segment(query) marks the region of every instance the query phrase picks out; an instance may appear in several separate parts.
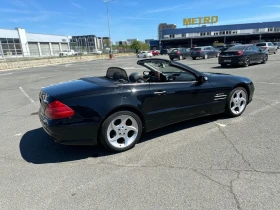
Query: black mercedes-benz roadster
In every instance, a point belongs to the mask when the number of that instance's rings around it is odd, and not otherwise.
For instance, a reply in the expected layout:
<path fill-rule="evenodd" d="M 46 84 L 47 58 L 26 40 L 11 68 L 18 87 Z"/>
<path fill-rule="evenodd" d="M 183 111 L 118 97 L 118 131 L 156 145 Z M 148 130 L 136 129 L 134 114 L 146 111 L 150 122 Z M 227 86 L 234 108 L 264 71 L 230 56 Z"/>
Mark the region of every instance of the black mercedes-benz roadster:
<path fill-rule="evenodd" d="M 144 59 L 137 62 L 144 70 L 140 73 L 132 73 L 128 76 L 124 69 L 117 67 L 110 67 L 104 77 L 94 77 L 82 78 L 42 88 L 39 96 L 40 102 L 39 118 L 45 131 L 59 143 L 71 145 L 93 145 L 101 142 L 106 148 L 118 152 L 126 151 L 134 146 L 144 132 L 148 132 L 181 121 L 221 113 L 234 117 L 241 115 L 244 111 L 248 103 L 253 99 L 254 87 L 252 81 L 246 78 L 227 74 L 213 73 L 203 73 L 181 63 L 162 59 Z"/>

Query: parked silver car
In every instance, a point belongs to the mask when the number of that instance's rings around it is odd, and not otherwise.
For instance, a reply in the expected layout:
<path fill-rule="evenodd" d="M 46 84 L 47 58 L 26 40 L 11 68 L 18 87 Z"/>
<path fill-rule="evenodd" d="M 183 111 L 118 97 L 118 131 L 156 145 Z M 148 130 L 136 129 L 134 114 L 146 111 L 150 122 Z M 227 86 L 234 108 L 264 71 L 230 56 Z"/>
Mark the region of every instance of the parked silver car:
<path fill-rule="evenodd" d="M 273 53 L 276 54 L 277 50 L 277 46 L 276 46 L 271 42 L 260 42 L 262 43 L 257 43 L 256 46 L 261 48 L 269 53 Z"/>

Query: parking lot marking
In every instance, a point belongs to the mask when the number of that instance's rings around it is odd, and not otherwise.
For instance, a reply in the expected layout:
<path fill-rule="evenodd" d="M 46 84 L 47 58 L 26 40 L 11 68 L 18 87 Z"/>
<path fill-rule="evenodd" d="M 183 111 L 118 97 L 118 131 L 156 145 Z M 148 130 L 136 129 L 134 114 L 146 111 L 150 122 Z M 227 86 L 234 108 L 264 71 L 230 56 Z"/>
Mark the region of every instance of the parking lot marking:
<path fill-rule="evenodd" d="M 221 127 L 226 127 L 226 125 L 224 124 L 214 122 L 215 124 Z"/>
<path fill-rule="evenodd" d="M 21 136 L 23 134 L 21 133 L 17 133 L 19 134 L 15 134 L 14 136 Z"/>
<path fill-rule="evenodd" d="M 0 76 L 4 76 L 14 74 L 12 73 L 8 73 L 4 74 L 0 74 Z"/>
<path fill-rule="evenodd" d="M 266 110 L 270 108 L 272 108 L 278 104 L 280 103 L 280 102 L 275 102 L 269 105 L 264 106 L 259 109 L 256 110 L 250 113 L 249 115 L 254 115 L 258 114 L 258 113 Z"/>
<path fill-rule="evenodd" d="M 274 83 L 260 82 L 254 82 L 258 84 L 263 84 L 276 85 L 280 85 L 280 83 Z"/>
<path fill-rule="evenodd" d="M 19 87 L 19 88 L 24 95 L 33 103 L 34 103 L 34 100 L 24 91 L 22 87 Z"/>

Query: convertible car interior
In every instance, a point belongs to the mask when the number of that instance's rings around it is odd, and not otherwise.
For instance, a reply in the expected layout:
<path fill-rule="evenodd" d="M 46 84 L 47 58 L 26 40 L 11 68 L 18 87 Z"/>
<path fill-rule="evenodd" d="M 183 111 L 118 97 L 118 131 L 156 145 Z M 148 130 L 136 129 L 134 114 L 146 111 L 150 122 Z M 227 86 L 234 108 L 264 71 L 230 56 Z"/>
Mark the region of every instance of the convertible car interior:
<path fill-rule="evenodd" d="M 192 73 L 182 69 L 181 67 L 169 65 L 171 64 L 167 62 L 146 62 L 141 65 L 142 66 L 146 68 L 146 70 L 141 73 L 137 72 L 133 72 L 128 77 L 126 70 L 123 69 L 118 67 L 112 67 L 108 68 L 106 74 L 105 78 L 110 80 L 115 83 L 136 83 L 159 82 L 171 82 L 196 81 L 196 77 Z"/>

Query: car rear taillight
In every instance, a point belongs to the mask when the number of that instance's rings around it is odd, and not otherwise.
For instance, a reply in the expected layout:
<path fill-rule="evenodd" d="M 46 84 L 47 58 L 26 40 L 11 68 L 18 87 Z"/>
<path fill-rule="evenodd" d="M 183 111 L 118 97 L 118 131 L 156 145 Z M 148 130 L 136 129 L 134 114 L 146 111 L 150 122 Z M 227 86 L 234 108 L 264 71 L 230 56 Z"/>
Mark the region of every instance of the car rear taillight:
<path fill-rule="evenodd" d="M 236 51 L 236 55 L 243 55 L 243 52 L 242 51 L 238 51 L 237 53 Z"/>
<path fill-rule="evenodd" d="M 180 51 L 177 51 L 176 53 L 177 55 L 181 54 Z"/>
<path fill-rule="evenodd" d="M 45 110 L 45 116 L 50 119 L 61 119 L 70 117 L 74 115 L 74 111 L 71 108 L 57 100 L 56 100 L 47 105 L 46 109 Z"/>

